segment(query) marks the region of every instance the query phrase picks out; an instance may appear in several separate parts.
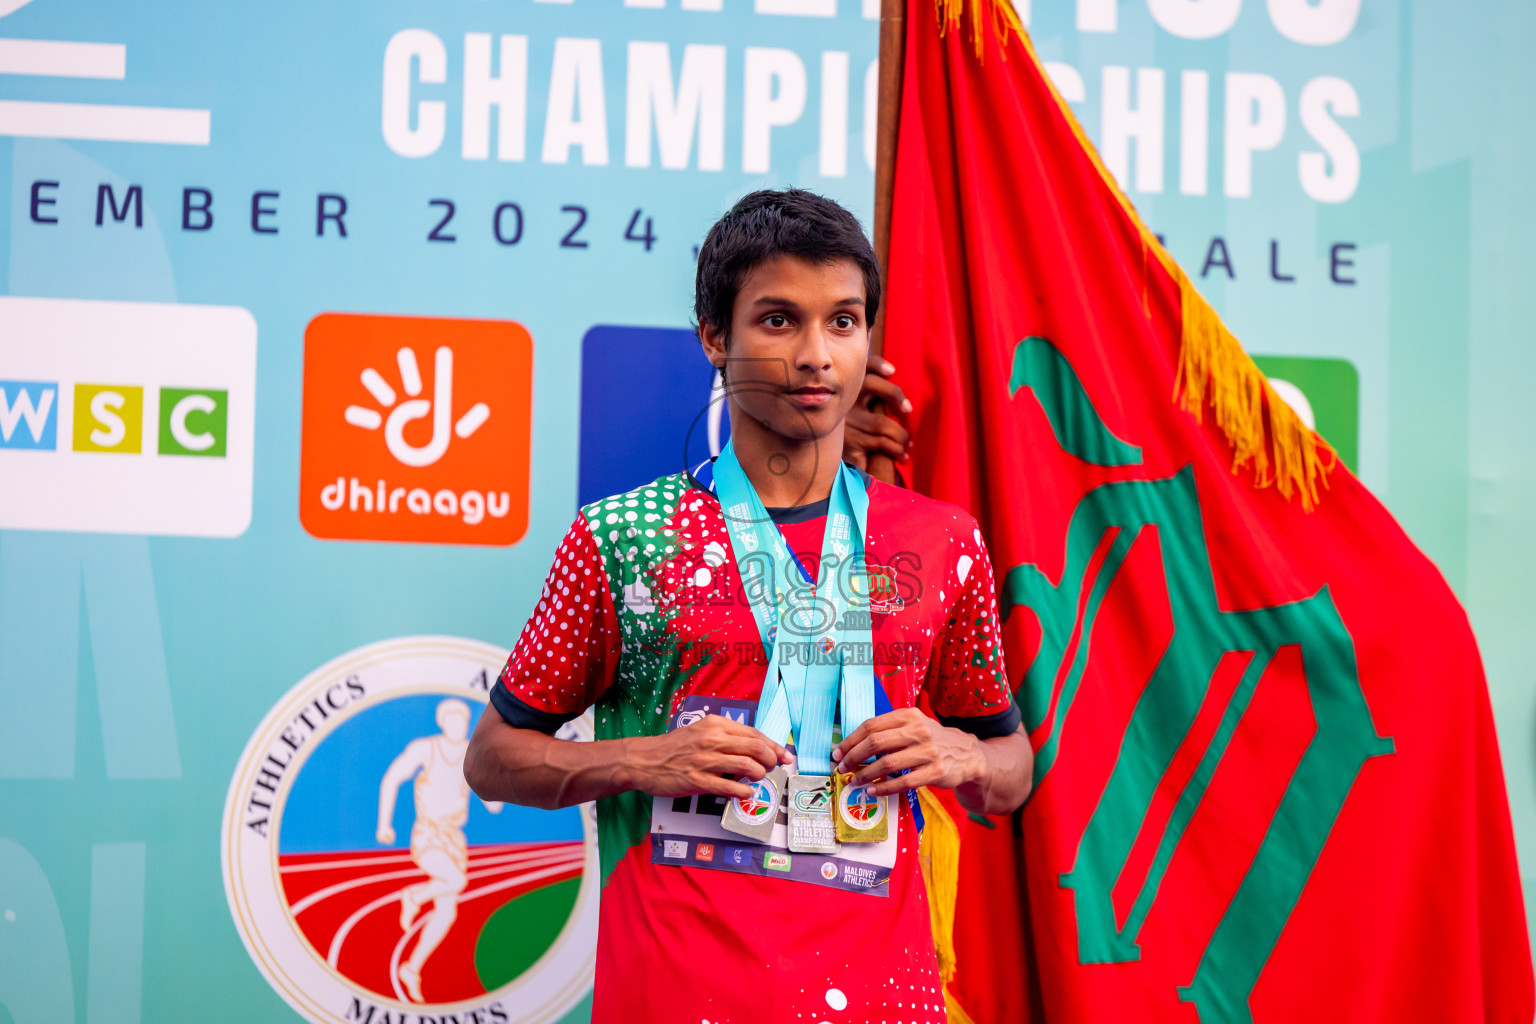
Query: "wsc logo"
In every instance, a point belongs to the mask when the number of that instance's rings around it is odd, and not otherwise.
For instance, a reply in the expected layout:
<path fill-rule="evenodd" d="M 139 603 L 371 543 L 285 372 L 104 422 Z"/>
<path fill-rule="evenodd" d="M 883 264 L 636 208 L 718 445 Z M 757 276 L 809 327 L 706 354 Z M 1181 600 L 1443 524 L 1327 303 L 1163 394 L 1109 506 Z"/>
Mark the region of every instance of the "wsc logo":
<path fill-rule="evenodd" d="M 500 545 L 514 544 L 527 531 L 533 342 L 524 328 L 515 322 L 337 314 L 325 314 L 310 322 L 305 335 L 300 517 L 307 532 L 320 538 Z"/>
<path fill-rule="evenodd" d="M 239 536 L 251 521 L 256 327 L 249 313 L 239 308 L 0 297 L 0 480 L 0 528 L 223 536 Z"/>
<path fill-rule="evenodd" d="M 240 759 L 226 802 L 222 845 L 225 885 L 234 920 L 255 963 L 275 989 L 309 1021 L 341 1024 L 439 1018 L 529 1024 L 557 1020 L 590 989 L 594 964 L 598 889 L 595 830 L 589 806 L 552 812 L 479 802 L 463 780 L 462 762 L 468 738 L 506 653 L 489 645 L 449 637 L 417 637 L 369 645 L 334 660 L 294 686 L 263 720 Z M 591 724 L 583 719 L 565 726 L 565 738 L 591 739 Z"/>

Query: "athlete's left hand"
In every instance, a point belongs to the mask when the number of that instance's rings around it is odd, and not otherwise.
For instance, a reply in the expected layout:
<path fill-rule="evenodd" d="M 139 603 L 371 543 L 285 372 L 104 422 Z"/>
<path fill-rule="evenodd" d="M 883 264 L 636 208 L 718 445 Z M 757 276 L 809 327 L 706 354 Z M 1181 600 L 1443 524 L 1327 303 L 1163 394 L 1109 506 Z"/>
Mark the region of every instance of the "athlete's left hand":
<path fill-rule="evenodd" d="M 979 740 L 960 730 L 946 727 L 913 707 L 893 711 L 866 720 L 831 752 L 839 772 L 854 771 L 854 785 L 862 785 L 876 779 L 883 780 L 869 787 L 872 794 L 879 796 L 928 785 L 952 788 L 980 780 L 988 767 Z M 889 777 L 905 769 L 911 769 L 906 775 Z M 877 758 L 871 764 L 862 764 L 871 757 Z"/>

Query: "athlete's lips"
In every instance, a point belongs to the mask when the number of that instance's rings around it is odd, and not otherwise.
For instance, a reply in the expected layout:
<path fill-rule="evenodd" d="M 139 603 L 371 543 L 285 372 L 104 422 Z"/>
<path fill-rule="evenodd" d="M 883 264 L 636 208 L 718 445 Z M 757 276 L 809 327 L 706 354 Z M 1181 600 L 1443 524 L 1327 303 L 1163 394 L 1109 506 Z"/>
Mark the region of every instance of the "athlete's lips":
<path fill-rule="evenodd" d="M 787 391 L 790 400 L 799 407 L 805 409 L 818 408 L 830 402 L 836 396 L 836 390 L 826 386 L 807 386 Z"/>

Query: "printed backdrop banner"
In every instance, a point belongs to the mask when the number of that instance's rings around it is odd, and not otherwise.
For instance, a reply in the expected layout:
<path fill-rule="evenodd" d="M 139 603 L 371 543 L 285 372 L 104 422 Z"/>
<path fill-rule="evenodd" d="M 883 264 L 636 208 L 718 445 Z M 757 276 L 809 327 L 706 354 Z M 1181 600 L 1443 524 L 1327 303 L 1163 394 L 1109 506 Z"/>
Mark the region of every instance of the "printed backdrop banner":
<path fill-rule="evenodd" d="M 465 790 L 456 760 L 577 504 L 716 451 L 726 436 L 709 367 L 687 338 L 696 246 L 721 210 L 752 187 L 801 184 L 871 213 L 877 1 L 866 0 L 519 0 L 237 5 L 0 1 L 0 404 L 0 1021 L 267 1020 L 549 1022 L 587 1019 L 597 896 L 591 817 L 484 804 Z M 1536 655 L 1532 648 L 1536 414 L 1531 190 L 1536 9 L 1510 0 L 1468 7 L 1445 0 L 1018 0 L 1042 60 L 1133 202 L 1297 410 L 1321 430 L 1439 567 L 1469 609 L 1487 668 L 1522 864 L 1536 860 Z"/>

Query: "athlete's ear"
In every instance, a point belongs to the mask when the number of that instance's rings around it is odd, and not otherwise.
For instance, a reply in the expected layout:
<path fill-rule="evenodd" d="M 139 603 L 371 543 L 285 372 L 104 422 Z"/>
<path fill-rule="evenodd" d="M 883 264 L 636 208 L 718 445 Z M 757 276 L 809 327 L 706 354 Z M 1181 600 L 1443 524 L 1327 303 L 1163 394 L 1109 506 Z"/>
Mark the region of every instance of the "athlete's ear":
<path fill-rule="evenodd" d="M 705 355 L 716 368 L 724 368 L 727 359 L 726 348 L 726 333 L 710 323 L 700 323 L 698 332 Z"/>

